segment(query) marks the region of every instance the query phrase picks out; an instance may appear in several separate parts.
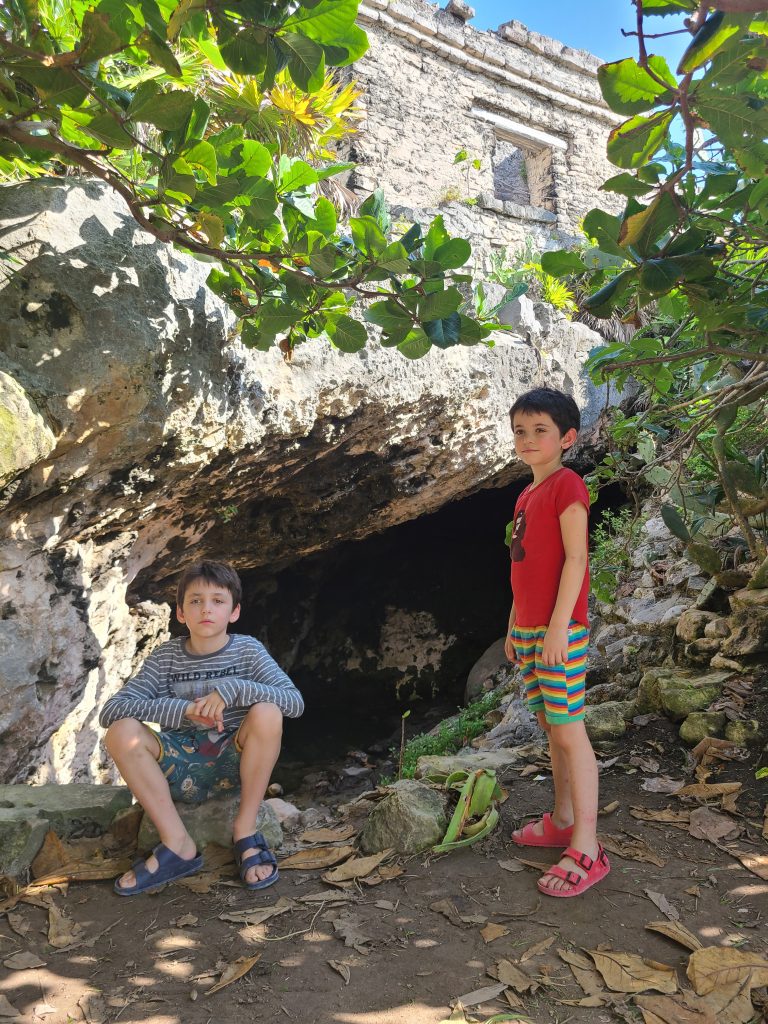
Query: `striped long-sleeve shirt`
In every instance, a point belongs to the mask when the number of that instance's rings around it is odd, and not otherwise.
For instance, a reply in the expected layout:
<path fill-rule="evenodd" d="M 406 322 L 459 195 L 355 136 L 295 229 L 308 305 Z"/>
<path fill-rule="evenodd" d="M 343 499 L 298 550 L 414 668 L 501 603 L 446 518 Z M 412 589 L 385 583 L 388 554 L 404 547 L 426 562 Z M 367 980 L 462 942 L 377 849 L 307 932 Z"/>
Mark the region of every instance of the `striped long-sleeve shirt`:
<path fill-rule="evenodd" d="M 222 719 L 226 731 L 236 731 L 252 704 L 268 702 L 275 704 L 287 718 L 297 718 L 303 713 L 304 705 L 301 694 L 259 641 L 249 636 L 233 634 L 222 649 L 210 655 L 195 655 L 187 652 L 185 638 L 175 638 L 163 644 L 149 655 L 139 672 L 105 703 L 99 717 L 100 726 L 107 727 L 119 719 L 130 718 L 158 724 L 164 732 L 194 727 L 184 715 L 189 703 L 216 690 L 226 703 Z"/>

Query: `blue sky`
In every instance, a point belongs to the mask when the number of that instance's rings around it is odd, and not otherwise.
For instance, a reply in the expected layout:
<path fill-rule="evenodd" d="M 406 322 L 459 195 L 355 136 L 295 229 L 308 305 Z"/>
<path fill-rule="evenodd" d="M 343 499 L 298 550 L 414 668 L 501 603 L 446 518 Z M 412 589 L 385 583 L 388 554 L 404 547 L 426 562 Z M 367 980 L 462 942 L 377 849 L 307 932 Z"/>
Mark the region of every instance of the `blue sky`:
<path fill-rule="evenodd" d="M 607 61 L 637 56 L 637 37 L 624 38 L 620 29 L 635 30 L 635 9 L 630 0 L 511 0 L 468 0 L 478 13 L 470 24 L 477 29 L 495 29 L 504 22 L 513 19 L 524 23 L 528 28 L 555 38 L 576 48 L 588 50 Z M 673 70 L 690 36 L 686 34 L 647 42 L 649 52 L 660 53 L 666 57 Z M 682 18 L 646 18 L 646 31 L 659 32 L 682 28 Z"/>

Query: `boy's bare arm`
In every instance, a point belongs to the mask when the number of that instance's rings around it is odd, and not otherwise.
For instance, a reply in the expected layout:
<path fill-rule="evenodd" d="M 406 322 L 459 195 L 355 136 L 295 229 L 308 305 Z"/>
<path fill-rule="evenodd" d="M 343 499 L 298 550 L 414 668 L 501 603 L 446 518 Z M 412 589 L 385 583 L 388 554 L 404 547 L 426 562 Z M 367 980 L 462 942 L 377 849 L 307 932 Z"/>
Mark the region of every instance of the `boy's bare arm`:
<path fill-rule="evenodd" d="M 588 512 L 586 506 L 580 502 L 575 502 L 563 511 L 559 518 L 565 557 L 555 607 L 544 639 L 542 657 L 544 664 L 550 666 L 566 662 L 568 655 L 568 627 L 583 583 L 588 561 L 586 532 L 587 533 Z"/>
<path fill-rule="evenodd" d="M 509 618 L 507 632 L 505 640 L 505 654 L 510 662 L 517 663 L 517 655 L 511 635 L 511 633 L 516 621 L 514 599 L 513 601 Z"/>

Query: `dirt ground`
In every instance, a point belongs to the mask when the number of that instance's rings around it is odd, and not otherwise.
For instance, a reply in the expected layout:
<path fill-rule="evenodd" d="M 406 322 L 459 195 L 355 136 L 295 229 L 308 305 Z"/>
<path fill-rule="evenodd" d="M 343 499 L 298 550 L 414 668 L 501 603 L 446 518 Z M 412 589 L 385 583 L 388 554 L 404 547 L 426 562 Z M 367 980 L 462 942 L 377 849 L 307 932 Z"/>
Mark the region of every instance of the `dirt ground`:
<path fill-rule="evenodd" d="M 706 784 L 742 783 L 738 798 L 718 795 L 683 797 L 641 788 L 665 777 L 694 784 L 693 763 L 666 721 L 632 729 L 621 748 L 601 756 L 601 807 L 617 806 L 601 817 L 599 830 L 613 849 L 611 875 L 581 898 L 556 900 L 537 893 L 535 869 L 519 864 L 519 858 L 548 863 L 555 851 L 516 847 L 508 839 L 511 829 L 527 816 L 550 807 L 550 781 L 539 771 L 514 769 L 502 780 L 509 793 L 497 831 L 478 846 L 438 857 L 409 859 L 399 877 L 382 883 L 337 889 L 320 880 L 321 871 L 283 871 L 277 885 L 261 893 L 245 892 L 227 870 L 208 892 L 195 892 L 179 883 L 156 894 L 124 900 L 113 895 L 110 882 L 74 883 L 33 897 L 42 906 L 20 901 L 0 922 L 0 959 L 6 966 L 16 953 L 34 953 L 42 964 L 24 969 L 0 968 L 0 1018 L 66 1024 L 72 1021 L 165 1024 L 209 1024 L 214 1018 L 298 1022 L 302 1024 L 436 1024 L 449 1018 L 456 999 L 496 983 L 488 971 L 500 973 L 522 1019 L 533 1022 L 696 1021 L 702 1024 L 748 1018 L 732 1002 L 716 1013 L 702 1003 L 688 1010 L 651 990 L 643 996 L 609 991 L 603 975 L 580 973 L 581 985 L 561 955 L 588 950 L 632 954 L 670 968 L 667 994 L 692 989 L 685 972 L 692 950 L 647 926 L 654 921 L 683 926 L 705 947 L 718 947 L 717 957 L 726 958 L 729 950 L 752 955 L 753 1021 L 765 1019 L 767 974 L 760 965 L 768 954 L 768 843 L 761 837 L 767 783 L 754 780 L 756 759 L 712 762 Z M 323 892 L 327 901 L 291 903 L 287 911 L 260 924 L 221 921 L 220 914 L 266 908 Z M 48 941 L 52 905 L 83 930 L 71 948 L 55 948 Z M 511 1007 L 504 993 L 455 1013 L 456 1020 L 482 1020 Z M 212 994 L 205 994 L 231 961 L 259 957 L 243 977 Z M 700 833 L 716 836 L 730 820 L 740 830 L 715 841 L 691 835 L 691 812 Z M 630 813 L 660 812 L 668 807 L 677 821 L 644 820 Z M 642 1017 L 637 1002 L 649 997 L 659 1014 Z M 734 853 L 754 857 L 749 871 Z M 623 975 L 637 974 L 633 960 Z"/>

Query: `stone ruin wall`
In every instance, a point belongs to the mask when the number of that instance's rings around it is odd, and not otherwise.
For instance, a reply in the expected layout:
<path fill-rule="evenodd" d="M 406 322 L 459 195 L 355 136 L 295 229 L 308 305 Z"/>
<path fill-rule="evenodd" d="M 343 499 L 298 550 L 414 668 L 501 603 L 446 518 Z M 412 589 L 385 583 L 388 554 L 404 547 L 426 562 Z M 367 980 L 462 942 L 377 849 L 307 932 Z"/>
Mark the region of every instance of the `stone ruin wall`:
<path fill-rule="evenodd" d="M 613 211 L 617 197 L 598 191 L 602 182 L 616 172 L 605 156 L 607 133 L 622 120 L 603 103 L 597 79 L 598 58 L 531 31 L 515 20 L 502 25 L 496 32 L 478 31 L 450 12 L 464 6 L 452 0 L 445 11 L 419 0 L 363 0 L 358 19 L 369 35 L 370 49 L 349 73 L 362 90 L 365 117 L 348 153 L 358 163 L 347 184 L 362 196 L 382 186 L 397 219 L 424 222 L 441 212 L 450 231 L 469 237 L 475 251 L 475 271 L 488 270 L 490 253 L 504 247 L 515 253 L 530 238 L 538 251 L 572 240 L 584 215 L 595 205 Z M 483 162 L 479 170 L 467 171 L 468 163 L 454 164 L 454 155 L 461 149 Z"/>

